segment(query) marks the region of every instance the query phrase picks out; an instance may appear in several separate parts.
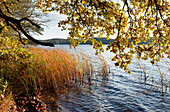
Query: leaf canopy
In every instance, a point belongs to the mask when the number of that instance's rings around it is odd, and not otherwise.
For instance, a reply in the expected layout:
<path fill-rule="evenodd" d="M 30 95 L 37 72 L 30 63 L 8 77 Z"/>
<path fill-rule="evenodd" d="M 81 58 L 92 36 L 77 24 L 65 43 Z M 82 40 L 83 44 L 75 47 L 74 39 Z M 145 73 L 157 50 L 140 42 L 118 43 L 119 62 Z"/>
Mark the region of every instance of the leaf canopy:
<path fill-rule="evenodd" d="M 108 39 L 115 36 L 115 41 L 109 44 L 106 49 L 113 53 L 112 61 L 115 61 L 115 66 L 119 66 L 128 72 L 128 64 L 130 64 L 132 59 L 135 53 L 138 59 L 142 59 L 146 60 L 151 59 L 151 63 L 153 64 L 160 61 L 160 58 L 163 58 L 165 53 L 169 59 L 170 57 L 170 4 L 169 0 L 108 0 L 38 0 L 36 6 L 40 8 L 44 12 L 49 12 L 54 11 L 58 12 L 67 16 L 67 19 L 59 22 L 58 26 L 65 30 L 70 30 L 68 39 L 71 41 L 71 46 L 76 46 L 79 44 L 88 40 L 90 41 L 97 54 L 104 51 L 102 42 L 97 41 L 94 37 L 105 37 Z M 149 39 L 149 44 L 140 44 L 140 42 L 144 42 L 148 41 Z"/>

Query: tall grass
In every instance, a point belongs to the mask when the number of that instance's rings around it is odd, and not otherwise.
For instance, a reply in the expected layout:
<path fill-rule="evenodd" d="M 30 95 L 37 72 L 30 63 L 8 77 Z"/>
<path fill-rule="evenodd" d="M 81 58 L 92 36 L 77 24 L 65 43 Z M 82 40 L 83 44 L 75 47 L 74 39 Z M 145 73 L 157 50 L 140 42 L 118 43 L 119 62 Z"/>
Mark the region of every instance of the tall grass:
<path fill-rule="evenodd" d="M 57 48 L 51 49 L 39 48 L 29 47 L 28 50 L 34 54 L 34 59 L 33 57 L 31 61 L 34 62 L 34 63 L 30 71 L 32 70 L 33 77 L 36 77 L 37 83 L 41 88 L 46 89 L 51 89 L 55 91 L 57 93 L 58 91 L 67 90 L 74 86 L 86 86 L 86 85 L 91 83 L 91 81 L 93 74 L 93 66 L 92 61 L 87 58 L 89 57 L 82 53 L 78 54 L 70 52 L 63 48 Z"/>

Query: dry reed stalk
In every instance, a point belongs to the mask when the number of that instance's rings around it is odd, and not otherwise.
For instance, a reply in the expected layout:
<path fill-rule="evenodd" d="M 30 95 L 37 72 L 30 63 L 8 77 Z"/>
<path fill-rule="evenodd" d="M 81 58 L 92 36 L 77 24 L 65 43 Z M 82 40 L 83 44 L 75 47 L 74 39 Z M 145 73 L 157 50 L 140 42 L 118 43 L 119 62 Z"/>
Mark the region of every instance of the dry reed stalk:
<path fill-rule="evenodd" d="M 52 88 L 56 91 L 60 89 L 60 90 L 65 89 L 71 88 L 73 84 L 79 85 L 85 85 L 89 83 L 92 75 L 92 62 L 90 61 L 89 60 L 87 56 L 85 56 L 82 52 L 78 57 L 78 54 L 72 53 L 68 51 L 65 49 L 56 48 L 54 49 L 34 48 L 28 48 L 34 55 L 33 61 L 36 63 L 36 71 L 41 71 L 42 73 L 39 77 L 39 82 L 42 87 Z"/>
<path fill-rule="evenodd" d="M 12 98 L 12 92 L 8 93 L 10 94 L 6 94 L 8 95 L 0 101 L 2 101 L 2 104 L 0 106 L 0 112 L 8 112 L 13 104 L 12 101 L 13 96 Z"/>
<path fill-rule="evenodd" d="M 154 85 L 153 89 L 156 90 L 160 89 L 163 96 L 165 91 L 166 93 L 168 86 L 168 82 L 170 81 L 167 81 L 166 76 L 167 78 L 167 74 L 168 76 L 170 72 L 168 71 L 170 71 L 169 66 L 169 64 L 167 60 L 164 61 L 168 68 L 168 70 L 166 73 L 165 70 L 163 74 L 159 66 L 158 65 L 157 63 L 156 66 L 158 70 L 160 76 L 160 80 L 156 81 L 154 84 Z M 144 75 L 144 79 L 145 83 L 148 78 L 149 76 L 150 75 L 146 76 L 146 74 L 147 71 L 146 70 L 144 65 L 142 66 L 138 61 L 137 63 L 139 66 L 141 70 L 142 68 Z M 152 82 L 153 83 L 154 82 L 154 78 L 151 71 L 147 72 L 150 73 L 151 74 Z M 149 92 L 152 87 L 148 90 Z M 142 71 L 141 73 L 141 78 L 142 76 Z"/>
<path fill-rule="evenodd" d="M 99 60 L 99 67 L 100 73 L 99 71 L 100 75 L 103 75 L 104 77 L 108 76 L 110 72 L 110 68 L 107 67 L 109 67 L 107 63 L 102 55 L 100 55 L 97 57 Z"/>
<path fill-rule="evenodd" d="M 141 80 L 143 75 L 144 79 L 144 82 L 146 82 L 149 76 L 149 74 L 147 77 L 146 73 L 148 72 L 145 67 L 145 65 L 142 65 L 138 62 L 140 61 L 137 61 L 137 65 L 138 65 L 141 70 L 142 68 L 141 74 L 139 80 L 141 77 Z M 152 74 L 151 73 L 152 82 L 153 80 Z"/>
<path fill-rule="evenodd" d="M 86 84 L 92 85 L 91 84 L 91 83 L 93 76 L 93 72 L 94 74 L 93 69 L 93 63 L 90 57 L 84 53 L 82 52 L 80 52 L 81 56 L 82 59 L 81 60 L 82 60 L 81 63 L 80 67 L 78 68 L 81 68 L 82 65 L 83 69 L 82 70 L 80 69 L 82 71 L 84 75 L 83 76 L 81 79 L 81 83 L 83 84 L 85 80 Z M 79 59 L 80 60 L 80 56 Z M 90 83 L 87 83 L 88 82 Z"/>

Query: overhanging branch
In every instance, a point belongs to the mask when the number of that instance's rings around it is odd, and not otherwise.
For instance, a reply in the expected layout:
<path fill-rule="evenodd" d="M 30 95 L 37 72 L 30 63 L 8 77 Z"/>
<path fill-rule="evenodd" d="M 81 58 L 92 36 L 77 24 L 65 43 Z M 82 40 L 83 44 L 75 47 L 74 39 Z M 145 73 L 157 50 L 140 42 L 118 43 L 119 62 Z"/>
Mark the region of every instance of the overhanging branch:
<path fill-rule="evenodd" d="M 20 32 L 24 34 L 28 39 L 36 43 L 37 44 L 41 44 L 39 45 L 54 47 L 54 44 L 41 42 L 37 40 L 27 33 L 24 29 L 21 24 L 22 21 L 28 21 L 29 22 L 34 26 L 38 28 L 39 28 L 41 27 L 29 19 L 28 18 L 24 18 L 20 19 L 19 20 L 11 17 L 4 14 L 3 13 L 1 9 L 0 10 L 0 18 L 4 19 L 7 25 L 9 26 L 14 30 L 18 32 Z"/>
<path fill-rule="evenodd" d="M 154 0 L 156 7 L 156 8 L 159 12 L 161 18 L 164 23 L 169 27 L 170 27 L 170 23 L 169 25 L 168 22 L 164 20 L 163 16 L 161 12 L 160 6 L 157 4 L 157 0 Z"/>

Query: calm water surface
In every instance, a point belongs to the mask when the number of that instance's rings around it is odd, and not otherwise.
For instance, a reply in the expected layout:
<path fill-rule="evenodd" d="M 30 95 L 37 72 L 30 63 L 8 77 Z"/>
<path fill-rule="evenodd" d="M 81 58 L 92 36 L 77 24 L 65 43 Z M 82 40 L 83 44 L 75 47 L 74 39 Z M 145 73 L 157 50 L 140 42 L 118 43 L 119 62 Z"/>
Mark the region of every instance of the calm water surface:
<path fill-rule="evenodd" d="M 110 58 L 114 54 L 104 51 L 106 52 L 102 54 L 109 65 L 111 72 L 108 77 L 104 78 L 99 76 L 94 77 L 94 84 L 90 87 L 80 92 L 72 91 L 67 95 L 62 95 L 57 102 L 57 106 L 58 104 L 62 110 L 58 111 L 71 112 L 120 112 L 124 111 L 133 112 L 170 112 L 170 66 L 170 59 L 164 59 L 159 63 L 157 64 L 160 68 L 162 74 L 166 77 L 167 91 L 162 96 L 160 85 L 160 73 L 156 65 L 152 65 L 147 61 L 140 61 L 139 63 L 144 67 L 147 78 L 146 82 L 142 79 L 141 74 L 142 70 L 139 66 L 137 61 L 138 60 L 134 58 L 131 64 L 129 67 L 133 74 L 126 74 L 121 68 L 115 67 L 113 62 L 111 62 Z M 87 54 L 91 57 L 95 57 L 95 50 L 92 49 L 92 46 L 86 45 L 80 45 L 75 51 L 82 51 Z M 56 45 L 56 47 L 60 47 L 64 48 L 69 49 L 69 45 Z M 165 60 L 169 64 L 169 65 L 165 64 Z M 74 49 L 70 51 L 75 52 Z"/>

